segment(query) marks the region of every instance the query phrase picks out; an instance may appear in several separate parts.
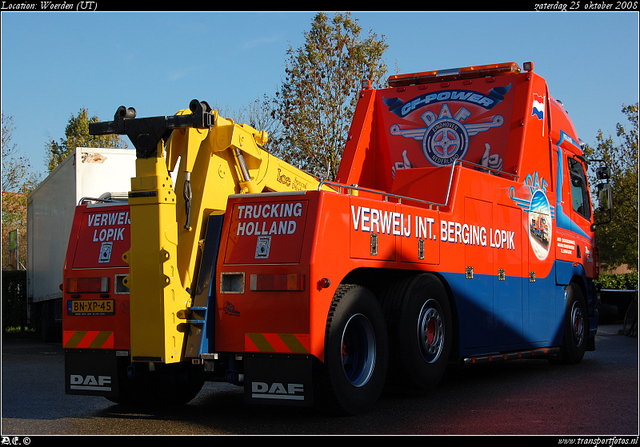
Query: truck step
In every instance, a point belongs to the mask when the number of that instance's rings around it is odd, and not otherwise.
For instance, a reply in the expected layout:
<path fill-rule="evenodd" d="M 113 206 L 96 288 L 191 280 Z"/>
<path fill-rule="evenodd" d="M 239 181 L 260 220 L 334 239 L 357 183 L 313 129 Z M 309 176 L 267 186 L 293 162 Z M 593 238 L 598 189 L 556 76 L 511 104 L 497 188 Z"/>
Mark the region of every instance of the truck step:
<path fill-rule="evenodd" d="M 197 317 L 195 318 L 187 319 L 187 323 L 192 324 L 197 324 L 202 325 L 205 323 L 205 319 L 207 308 L 208 307 L 193 306 L 186 309 L 191 313 L 192 317 Z"/>
<path fill-rule="evenodd" d="M 505 353 L 498 353 L 486 355 L 464 357 L 461 362 L 464 366 L 468 365 L 500 361 L 531 358 L 547 358 L 557 356 L 560 351 L 560 347 L 547 347 L 545 348 L 536 348 L 528 350 L 517 351 Z"/>

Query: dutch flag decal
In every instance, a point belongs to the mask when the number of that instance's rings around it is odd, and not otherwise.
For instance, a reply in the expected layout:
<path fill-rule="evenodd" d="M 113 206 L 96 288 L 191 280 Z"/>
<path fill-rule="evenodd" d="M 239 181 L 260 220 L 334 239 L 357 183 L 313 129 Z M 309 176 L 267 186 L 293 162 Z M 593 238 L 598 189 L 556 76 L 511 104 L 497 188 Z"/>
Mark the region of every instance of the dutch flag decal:
<path fill-rule="evenodd" d="M 545 101 L 545 97 L 537 94 L 533 92 L 533 104 L 532 115 L 535 115 L 539 120 L 544 120 Z"/>

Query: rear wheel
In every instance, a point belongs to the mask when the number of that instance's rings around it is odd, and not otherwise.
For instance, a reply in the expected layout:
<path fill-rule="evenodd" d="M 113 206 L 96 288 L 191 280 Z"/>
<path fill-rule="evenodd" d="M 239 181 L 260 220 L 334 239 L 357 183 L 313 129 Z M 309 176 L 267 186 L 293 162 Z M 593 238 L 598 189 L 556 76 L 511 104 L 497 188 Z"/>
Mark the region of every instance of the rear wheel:
<path fill-rule="evenodd" d="M 147 363 L 131 363 L 127 369 L 127 374 L 122 384 L 124 388 L 119 396 L 119 400 L 124 403 L 132 403 L 145 407 L 149 406 L 158 407 L 181 405 L 186 404 L 198 394 L 204 383 L 204 379 L 202 373 L 198 368 L 186 363 L 164 364 L 154 364 L 152 371 Z"/>
<path fill-rule="evenodd" d="M 383 302 L 388 328 L 391 350 L 389 373 L 390 383 L 396 386 L 401 385 L 412 389 L 427 389 L 438 383 L 446 370 L 452 344 L 453 329 L 450 305 L 443 285 L 438 278 L 430 274 L 421 274 L 398 282 L 388 290 Z"/>
<path fill-rule="evenodd" d="M 387 366 L 388 346 L 384 317 L 375 296 L 365 287 L 354 285 L 340 285 L 335 293 L 327 321 L 325 336 L 324 362 L 316 364 L 314 375 L 314 398 L 319 409 L 332 414 L 355 414 L 368 411 L 377 401 L 383 389 Z"/>

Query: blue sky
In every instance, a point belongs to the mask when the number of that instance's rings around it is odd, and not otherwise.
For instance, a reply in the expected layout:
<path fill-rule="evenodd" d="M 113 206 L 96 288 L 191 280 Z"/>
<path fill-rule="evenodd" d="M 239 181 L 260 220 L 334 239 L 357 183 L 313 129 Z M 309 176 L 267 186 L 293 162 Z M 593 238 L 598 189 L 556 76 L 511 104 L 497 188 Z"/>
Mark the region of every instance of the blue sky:
<path fill-rule="evenodd" d="M 166 12 L 26 13 L 2 12 L 2 112 L 14 117 L 13 143 L 17 144 L 20 155 L 28 157 L 34 170 L 45 174 L 45 144 L 50 137 L 59 140 L 70 117 L 84 107 L 104 120 L 111 120 L 118 106 L 136 107 L 139 117 L 173 114 L 195 98 L 232 109 L 239 109 L 265 94 L 274 95 L 283 79 L 287 49 L 301 47 L 315 12 L 266 12 L 262 13 Z M 363 37 L 371 30 L 379 36 L 384 35 L 388 48 L 384 56 L 390 74 L 420 71 L 511 61 L 517 62 L 534 61 L 536 72 L 547 79 L 551 95 L 564 103 L 582 140 L 594 145 L 598 130 L 615 135 L 615 123 L 626 122 L 621 106 L 638 102 L 638 14 L 614 12 L 473 12 L 463 13 L 425 12 L 352 12 L 363 29 Z"/>

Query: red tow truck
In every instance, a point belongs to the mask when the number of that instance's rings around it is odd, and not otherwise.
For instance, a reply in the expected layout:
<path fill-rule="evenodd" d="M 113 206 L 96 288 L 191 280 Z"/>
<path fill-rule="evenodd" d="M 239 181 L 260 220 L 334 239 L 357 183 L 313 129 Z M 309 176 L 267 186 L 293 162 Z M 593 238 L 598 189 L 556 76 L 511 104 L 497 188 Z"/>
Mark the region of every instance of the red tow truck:
<path fill-rule="evenodd" d="M 122 107 L 112 121 L 93 125 L 91 132 L 127 134 L 137 148 L 137 170 L 127 206 L 91 205 L 79 210 L 65 269 L 65 339 L 67 392 L 100 393 L 115 400 L 134 382 L 138 401 L 169 404 L 191 400 L 206 379 L 243 385 L 246 402 L 320 407 L 328 412 L 353 414 L 367 411 L 376 403 L 386 383 L 412 390 L 436 386 L 450 362 L 466 364 L 534 357 L 576 364 L 594 345 L 598 317 L 594 281 L 598 274 L 598 253 L 594 238 L 596 226 L 585 173 L 587 165 L 576 131 L 563 106 L 550 95 L 546 83 L 529 62 L 485 65 L 390 76 L 387 89 L 373 89 L 363 84 L 336 181 L 316 181 L 293 171 L 295 190 L 277 187 L 282 168 L 261 148 L 265 134 L 227 121 L 197 101 L 173 117 L 137 118 Z M 108 276 L 97 274 L 104 251 L 101 233 L 119 235 L 120 215 L 131 212 L 131 249 L 113 243 L 110 260 L 126 259 L 130 271 L 122 283 L 130 288 L 130 313 L 125 312 L 127 295 L 118 295 L 117 277 L 128 269 L 117 260 Z M 607 168 L 599 169 L 603 195 L 610 195 Z M 182 161 L 175 188 L 169 175 L 179 155 Z M 109 290 L 81 277 L 109 277 Z M 275 172 L 271 187 L 262 181 Z"/>

